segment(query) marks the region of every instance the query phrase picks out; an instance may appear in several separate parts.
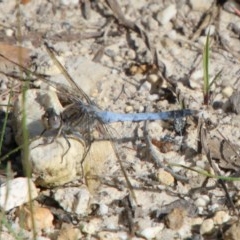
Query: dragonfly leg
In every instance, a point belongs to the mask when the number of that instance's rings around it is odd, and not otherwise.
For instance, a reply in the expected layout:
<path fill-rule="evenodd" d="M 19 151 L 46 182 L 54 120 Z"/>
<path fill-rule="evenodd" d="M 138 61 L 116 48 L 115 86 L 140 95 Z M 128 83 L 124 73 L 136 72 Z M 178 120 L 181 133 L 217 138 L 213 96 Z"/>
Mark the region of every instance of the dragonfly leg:
<path fill-rule="evenodd" d="M 61 158 L 63 158 L 61 160 L 61 164 L 63 161 L 64 155 L 65 157 L 68 152 L 71 146 L 71 145 L 68 139 L 64 133 L 62 133 L 63 136 L 67 143 L 68 147 L 68 148 L 64 153 Z"/>

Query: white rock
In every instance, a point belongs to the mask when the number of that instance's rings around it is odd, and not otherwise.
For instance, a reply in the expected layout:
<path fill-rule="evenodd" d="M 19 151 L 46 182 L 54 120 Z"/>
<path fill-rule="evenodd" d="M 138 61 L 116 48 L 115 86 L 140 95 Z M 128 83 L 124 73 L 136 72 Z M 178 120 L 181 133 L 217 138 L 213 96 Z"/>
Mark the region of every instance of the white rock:
<path fill-rule="evenodd" d="M 221 207 L 219 204 L 220 203 L 212 203 L 214 204 L 210 204 L 208 207 L 208 210 L 211 212 L 215 212 L 219 210 Z"/>
<path fill-rule="evenodd" d="M 215 26 L 213 25 L 209 25 L 211 26 L 206 27 L 205 32 L 206 37 L 209 33 L 209 36 L 211 36 L 215 34 Z"/>
<path fill-rule="evenodd" d="M 220 225 L 230 220 L 231 217 L 230 216 L 227 212 L 223 211 L 220 211 L 216 212 L 213 218 L 214 223 Z"/>
<path fill-rule="evenodd" d="M 141 92 L 145 91 L 149 92 L 151 89 L 151 83 L 147 81 L 145 81 L 140 87 L 139 91 Z"/>
<path fill-rule="evenodd" d="M 202 235 L 207 233 L 211 233 L 211 232 L 214 228 L 214 221 L 211 219 L 205 219 L 201 225 L 200 230 L 200 234 Z"/>
<path fill-rule="evenodd" d="M 164 226 L 162 223 L 161 225 L 154 227 L 149 227 L 145 229 L 142 232 L 141 230 L 140 236 L 141 236 L 147 239 L 152 239 L 156 238 L 157 235 L 163 230 Z"/>
<path fill-rule="evenodd" d="M 128 105 L 125 107 L 125 111 L 126 113 L 133 112 L 133 107 L 134 106 Z"/>
<path fill-rule="evenodd" d="M 210 202 L 210 198 L 206 195 L 203 195 L 199 197 L 195 202 L 196 206 L 200 207 L 204 207 L 208 205 L 207 204 Z"/>
<path fill-rule="evenodd" d="M 70 188 L 58 189 L 54 194 L 54 198 L 63 208 L 65 210 L 68 212 L 70 212 L 83 215 L 87 214 L 89 205 L 90 198 L 90 194 L 88 190 L 86 188 L 82 187 L 83 188 Z"/>
<path fill-rule="evenodd" d="M 200 36 L 198 39 L 198 43 L 202 45 L 202 47 L 205 46 L 207 38 L 207 36 Z"/>
<path fill-rule="evenodd" d="M 120 231 L 114 232 L 102 231 L 98 233 L 98 236 L 100 240 L 125 240 L 129 239 L 129 237 L 127 233 L 125 232 L 118 232 Z M 133 240 L 136 238 L 133 238 L 135 237 L 131 238 Z M 138 237 L 137 239 L 139 239 Z"/>
<path fill-rule="evenodd" d="M 154 19 L 151 17 L 147 17 L 145 21 L 145 24 L 148 30 L 151 31 L 156 31 L 158 28 L 158 22 Z"/>
<path fill-rule="evenodd" d="M 96 234 L 98 228 L 95 224 L 90 222 L 91 223 L 87 223 L 83 224 L 82 228 L 82 232 L 85 233 L 92 235 L 90 234 Z"/>
<path fill-rule="evenodd" d="M 199 87 L 203 84 L 203 80 L 202 82 L 201 80 L 203 76 L 203 70 L 202 69 L 194 71 L 192 75 L 191 76 L 191 81 L 190 79 L 191 83 L 191 86 L 194 87 Z"/>
<path fill-rule="evenodd" d="M 38 195 L 37 190 L 31 179 L 27 180 L 29 179 L 21 177 L 20 178 L 16 178 L 5 183 L 0 186 L 0 206 L 4 211 L 8 211 L 14 208 L 15 207 L 20 206 L 25 203 L 29 202 L 31 200 L 35 199 Z M 29 194 L 29 191 L 28 180 L 30 184 L 30 193 L 32 194 Z M 29 199 L 29 195 L 30 195 L 32 199 Z"/>
<path fill-rule="evenodd" d="M 222 91 L 222 93 L 224 97 L 229 98 L 232 94 L 234 90 L 233 89 L 231 86 L 226 86 Z"/>
<path fill-rule="evenodd" d="M 132 49 L 128 49 L 126 53 L 126 54 L 125 58 L 130 59 L 132 60 L 136 58 L 136 52 Z"/>
<path fill-rule="evenodd" d="M 147 78 L 147 81 L 153 84 L 159 82 L 161 82 L 158 84 L 162 85 L 161 81 L 162 83 L 162 78 L 161 80 L 157 74 L 149 74 Z"/>
<path fill-rule="evenodd" d="M 227 240 L 239 240 L 240 238 L 240 222 L 238 221 L 234 223 L 233 223 L 229 229 L 225 232 L 223 237 L 225 237 L 222 239 Z"/>
<path fill-rule="evenodd" d="M 99 205 L 98 214 L 101 216 L 108 214 L 108 210 L 109 210 L 108 206 L 105 204 L 101 204 Z"/>
<path fill-rule="evenodd" d="M 80 141 L 68 138 L 68 141 L 65 138 L 60 136 L 51 143 L 46 142 L 44 136 L 32 142 L 29 147 L 29 159 L 32 165 L 33 176 L 37 185 L 46 186 L 44 187 L 58 186 L 74 180 L 77 178 L 78 174 L 81 170 L 80 162 L 83 157 L 86 150 L 83 142 Z M 70 148 L 67 143 L 70 142 Z"/>
<path fill-rule="evenodd" d="M 12 29 L 8 28 L 5 30 L 5 34 L 9 37 L 12 37 L 14 33 L 14 31 Z"/>
<path fill-rule="evenodd" d="M 77 213 L 78 214 L 86 214 L 88 209 L 90 198 L 91 196 L 89 192 L 86 188 L 80 188 L 77 194 L 74 195 L 74 199 L 75 197 L 73 204 L 73 212 Z"/>
<path fill-rule="evenodd" d="M 60 0 L 61 4 L 66 5 L 70 5 L 71 4 L 75 5 L 79 3 L 79 1 L 77 0 L 61 0 L 61 2 Z"/>
<path fill-rule="evenodd" d="M 167 24 L 170 20 L 176 16 L 177 12 L 176 5 L 174 4 L 170 4 L 169 6 L 162 11 L 158 13 L 157 18 L 158 21 L 163 25 Z"/>
<path fill-rule="evenodd" d="M 174 183 L 174 179 L 172 175 L 164 170 L 162 169 L 160 169 L 157 174 L 157 178 L 159 182 L 163 184 L 168 186 L 173 184 Z"/>
<path fill-rule="evenodd" d="M 159 95 L 157 94 L 149 94 L 149 97 L 148 95 L 147 99 L 153 102 L 159 99 Z"/>
<path fill-rule="evenodd" d="M 200 0 L 202 1 L 196 0 L 190 0 L 190 4 L 193 10 L 201 11 L 205 11 L 209 9 L 211 6 L 213 2 L 213 0 Z"/>

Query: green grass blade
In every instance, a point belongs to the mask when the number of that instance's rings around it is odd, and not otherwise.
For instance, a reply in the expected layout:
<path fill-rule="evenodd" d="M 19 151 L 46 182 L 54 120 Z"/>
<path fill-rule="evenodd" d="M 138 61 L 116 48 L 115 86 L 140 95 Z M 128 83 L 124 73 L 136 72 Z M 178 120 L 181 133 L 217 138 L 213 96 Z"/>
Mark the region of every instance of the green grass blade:
<path fill-rule="evenodd" d="M 203 90 L 204 104 L 207 105 L 209 104 L 209 93 L 210 89 L 209 76 L 209 64 L 210 50 L 209 41 L 210 37 L 209 36 L 209 32 L 206 39 L 205 47 L 204 45 L 203 60 L 203 75 L 204 81 Z"/>

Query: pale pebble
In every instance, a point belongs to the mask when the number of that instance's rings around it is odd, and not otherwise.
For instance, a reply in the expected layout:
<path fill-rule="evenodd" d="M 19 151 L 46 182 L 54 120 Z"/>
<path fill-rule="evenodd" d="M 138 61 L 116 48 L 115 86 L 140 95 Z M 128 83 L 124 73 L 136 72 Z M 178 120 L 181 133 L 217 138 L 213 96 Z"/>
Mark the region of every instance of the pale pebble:
<path fill-rule="evenodd" d="M 34 220 L 34 226 L 35 230 L 39 231 L 45 229 L 49 228 L 53 228 L 53 219 L 54 219 L 53 215 L 49 209 L 47 208 L 35 206 L 33 206 L 32 212 L 31 209 L 29 207 L 25 207 L 21 208 L 20 209 L 17 213 L 17 215 L 19 215 L 20 220 L 19 220 L 21 227 L 22 227 L 27 230 L 33 230 L 32 221 L 33 218 Z"/>
<path fill-rule="evenodd" d="M 139 235 L 147 239 L 152 239 L 156 238 L 157 235 L 163 230 L 164 226 L 162 223 L 161 225 L 154 227 L 149 227 L 144 229 L 144 230 L 139 233 Z"/>
<path fill-rule="evenodd" d="M 224 234 L 224 238 L 222 239 L 227 240 L 239 240 L 240 238 L 240 222 L 238 221 L 233 224 L 232 225 Z"/>
<path fill-rule="evenodd" d="M 11 37 L 13 36 L 14 32 L 12 29 L 8 28 L 5 30 L 5 32 L 6 36 Z"/>
<path fill-rule="evenodd" d="M 61 0 L 61 2 L 60 0 L 61 4 L 66 5 L 71 5 L 69 4 L 76 5 L 80 2 L 77 0 Z"/>
<path fill-rule="evenodd" d="M 199 197 L 195 202 L 196 206 L 200 207 L 204 207 L 208 205 L 207 204 L 211 201 L 210 200 L 209 196 L 205 195 L 203 195 Z"/>
<path fill-rule="evenodd" d="M 230 216 L 227 212 L 223 211 L 220 211 L 216 212 L 213 218 L 214 223 L 217 224 L 221 225 L 222 224 L 230 220 L 231 217 Z"/>
<path fill-rule="evenodd" d="M 30 201 L 29 196 L 31 196 L 31 200 L 35 199 L 38 195 L 38 193 L 37 189 L 31 179 L 28 179 L 23 177 L 19 177 L 12 180 L 10 180 L 0 186 L 0 206 L 4 211 L 8 211 L 12 209 Z M 29 191 L 29 186 L 30 188 L 30 194 Z"/>
<path fill-rule="evenodd" d="M 76 188 L 72 188 L 74 187 L 70 188 L 58 189 L 54 192 L 54 198 L 62 207 L 65 211 L 70 212 L 77 214 L 83 214 L 81 215 L 87 214 L 88 210 L 89 203 L 90 199 L 90 194 L 86 187 Z"/>
<path fill-rule="evenodd" d="M 141 92 L 146 91 L 148 91 L 148 93 L 151 89 L 151 83 L 150 83 L 147 81 L 145 81 L 140 87 L 139 91 Z"/>
<path fill-rule="evenodd" d="M 92 221 L 88 223 L 83 223 L 82 228 L 82 232 L 85 233 L 92 235 L 92 234 L 96 234 L 96 233 L 98 230 L 100 225 L 100 221 L 102 220 L 98 219 L 92 219 L 94 220 L 90 220 Z"/>
<path fill-rule="evenodd" d="M 219 204 L 218 203 L 214 203 L 208 206 L 208 210 L 212 212 L 216 212 L 217 210 L 221 208 Z"/>
<path fill-rule="evenodd" d="M 123 58 L 121 56 L 117 55 L 113 58 L 114 62 L 122 62 L 123 60 Z"/>
<path fill-rule="evenodd" d="M 146 21 L 146 26 L 149 31 L 156 31 L 158 28 L 158 22 L 154 19 L 152 17 L 148 17 Z"/>
<path fill-rule="evenodd" d="M 176 16 L 177 12 L 176 5 L 174 4 L 170 4 L 169 6 L 160 12 L 159 12 L 157 16 L 157 20 L 163 25 L 167 24 L 168 22 Z"/>
<path fill-rule="evenodd" d="M 193 10 L 200 11 L 204 11 L 208 10 L 211 6 L 213 2 L 213 0 L 200 0 L 202 1 L 196 0 L 190 0 L 190 4 Z"/>
<path fill-rule="evenodd" d="M 133 107 L 130 105 L 129 105 L 125 107 L 125 111 L 126 113 L 133 112 Z"/>
<path fill-rule="evenodd" d="M 211 36 L 215 34 L 215 26 L 213 25 L 208 26 L 205 30 L 205 34 L 207 37 L 208 33 L 210 37 Z"/>
<path fill-rule="evenodd" d="M 127 57 L 127 59 L 131 59 L 132 60 L 136 58 L 136 52 L 132 49 L 128 49 L 126 53 L 125 57 Z"/>
<path fill-rule="evenodd" d="M 169 186 L 173 184 L 174 183 L 174 179 L 172 175 L 164 170 L 162 169 L 160 169 L 157 174 L 158 181 L 163 184 Z"/>
<path fill-rule="evenodd" d="M 225 86 L 227 87 L 223 88 L 222 93 L 224 97 L 229 98 L 232 94 L 234 90 L 233 89 L 231 86 Z"/>
<path fill-rule="evenodd" d="M 184 219 L 186 215 L 186 211 L 183 209 L 179 208 L 175 208 L 166 216 L 165 220 L 167 227 L 171 229 L 176 230 L 180 229 L 183 225 L 184 223 Z"/>
<path fill-rule="evenodd" d="M 211 219 L 205 219 L 202 223 L 200 228 L 200 232 L 202 236 L 204 234 L 211 233 L 213 231 L 214 227 L 214 221 Z"/>
<path fill-rule="evenodd" d="M 107 205 L 105 204 L 99 204 L 98 214 L 101 216 L 108 214 L 109 209 Z"/>
<path fill-rule="evenodd" d="M 147 81 L 153 84 L 157 83 L 160 79 L 158 75 L 156 74 L 149 74 L 147 78 Z"/>
<path fill-rule="evenodd" d="M 98 236 L 100 240 L 127 240 L 128 238 L 128 234 L 125 232 L 115 232 L 101 231 L 103 232 L 100 232 L 99 231 Z M 133 239 L 132 237 L 131 239 Z"/>
<path fill-rule="evenodd" d="M 64 240 L 68 239 L 69 240 L 82 239 L 83 237 L 79 229 L 77 228 L 75 228 L 70 224 L 63 223 L 61 228 L 58 234 L 57 240 Z"/>
<path fill-rule="evenodd" d="M 159 98 L 158 94 L 148 94 L 150 95 L 146 98 L 149 100 L 153 102 L 159 99 Z"/>

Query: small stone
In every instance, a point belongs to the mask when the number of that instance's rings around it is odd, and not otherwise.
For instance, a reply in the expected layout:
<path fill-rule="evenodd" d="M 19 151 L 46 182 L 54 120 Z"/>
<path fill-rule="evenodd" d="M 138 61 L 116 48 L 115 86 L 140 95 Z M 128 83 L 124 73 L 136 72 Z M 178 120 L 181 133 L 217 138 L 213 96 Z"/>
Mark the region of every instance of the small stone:
<path fill-rule="evenodd" d="M 157 21 L 151 17 L 147 17 L 145 21 L 146 28 L 150 31 L 156 31 L 158 29 L 158 25 L 159 25 Z"/>
<path fill-rule="evenodd" d="M 97 212 L 99 216 L 102 216 L 107 214 L 109 209 L 107 205 L 105 204 L 100 204 L 99 207 L 98 212 Z"/>
<path fill-rule="evenodd" d="M 29 207 L 24 207 L 19 210 L 18 214 L 20 219 L 19 220 L 21 227 L 22 227 L 27 230 L 33 230 L 32 221 L 33 218 L 34 222 L 34 227 L 37 231 L 53 227 L 53 220 L 54 218 L 50 210 L 47 208 L 35 206 L 34 205 L 32 213 Z"/>
<path fill-rule="evenodd" d="M 0 206 L 4 211 L 8 211 L 14 208 L 30 201 L 31 200 L 35 199 L 38 195 L 37 189 L 31 179 L 23 178 L 24 177 L 20 177 L 12 180 L 10 180 L 0 186 Z M 30 184 L 30 189 L 31 193 L 29 193 L 29 189 L 28 180 Z M 28 199 L 30 195 L 32 199 Z"/>
<path fill-rule="evenodd" d="M 61 0 L 61 2 L 60 0 L 61 4 L 66 5 L 70 5 L 70 4 L 74 5 L 78 4 L 78 0 Z"/>
<path fill-rule="evenodd" d="M 162 24 L 163 25 L 167 24 L 170 20 L 176 16 L 177 12 L 176 5 L 174 4 L 170 4 L 169 6 L 162 11 L 158 13 L 157 18 L 158 22 Z"/>
<path fill-rule="evenodd" d="M 98 228 L 94 221 L 92 219 L 92 221 L 88 223 L 84 223 L 82 228 L 82 232 L 85 233 L 92 235 L 92 234 L 96 234 Z"/>
<path fill-rule="evenodd" d="M 206 207 L 210 200 L 208 196 L 207 195 L 203 195 L 201 196 L 195 201 L 195 205 L 198 207 Z"/>
<path fill-rule="evenodd" d="M 142 232 L 141 230 L 141 234 L 140 232 L 139 235 L 147 239 L 152 239 L 156 238 L 157 235 L 161 232 L 164 227 L 163 223 L 162 225 L 160 225 L 155 227 L 151 227 L 145 228 Z"/>
<path fill-rule="evenodd" d="M 64 240 L 68 239 L 69 240 L 82 239 L 83 236 L 82 235 L 79 229 L 78 228 L 74 228 L 72 225 L 63 223 L 63 224 L 60 231 L 59 232 L 59 236 L 58 234 L 57 240 Z"/>
<path fill-rule="evenodd" d="M 197 42 L 203 46 L 205 46 L 207 38 L 207 36 L 200 36 L 197 41 L 199 41 Z M 203 73 L 202 74 L 203 76 Z"/>
<path fill-rule="evenodd" d="M 122 62 L 123 60 L 123 59 L 120 55 L 116 55 L 113 60 L 115 61 L 113 62 Z"/>
<path fill-rule="evenodd" d="M 224 238 L 222 239 L 227 240 L 239 240 L 240 238 L 240 223 L 239 221 L 235 223 L 224 233 Z"/>
<path fill-rule="evenodd" d="M 13 30 L 8 28 L 8 29 L 5 30 L 5 34 L 9 37 L 12 37 L 14 33 L 14 31 Z"/>
<path fill-rule="evenodd" d="M 141 92 L 145 91 L 150 92 L 151 88 L 151 83 L 147 82 L 149 81 L 144 81 L 142 85 L 140 87 L 139 92 Z"/>
<path fill-rule="evenodd" d="M 223 96 L 227 98 L 228 98 L 232 95 L 234 90 L 233 89 L 231 86 L 226 86 L 222 91 Z"/>
<path fill-rule="evenodd" d="M 89 191 L 85 188 L 84 187 L 80 188 L 72 188 L 74 187 L 70 188 L 58 189 L 54 194 L 54 199 L 62 206 L 65 211 L 70 212 L 77 214 L 81 214 L 82 215 L 87 214 L 89 205 L 90 195 Z"/>
<path fill-rule="evenodd" d="M 133 107 L 131 105 L 127 105 L 125 108 L 125 111 L 126 113 L 133 112 Z"/>
<path fill-rule="evenodd" d="M 127 57 L 127 59 L 131 59 L 132 60 L 136 58 L 136 52 L 132 49 L 128 49 L 126 53 L 125 57 Z"/>
<path fill-rule="evenodd" d="M 148 100 L 153 102 L 158 100 L 159 99 L 159 95 L 157 94 L 149 94 L 149 96 L 147 98 Z"/>
<path fill-rule="evenodd" d="M 213 2 L 213 0 L 200 0 L 202 1 L 196 0 L 190 0 L 190 4 L 193 10 L 200 11 L 204 11 L 208 10 L 211 6 Z"/>
<path fill-rule="evenodd" d="M 154 84 L 158 82 L 159 82 L 160 79 L 158 75 L 156 74 L 149 74 L 147 78 L 147 81 L 153 84 Z"/>
<path fill-rule="evenodd" d="M 186 215 L 186 213 L 184 209 L 179 208 L 175 208 L 166 216 L 165 220 L 167 227 L 174 230 L 177 230 L 181 228 L 184 222 L 184 218 Z"/>
<path fill-rule="evenodd" d="M 128 238 L 128 234 L 124 232 L 115 232 L 101 231 L 103 232 L 99 232 L 98 235 L 99 239 L 102 240 L 127 240 Z M 131 239 L 133 239 L 132 237 Z"/>
<path fill-rule="evenodd" d="M 211 36 L 215 34 L 215 26 L 213 25 L 208 26 L 205 30 L 205 34 L 207 37 L 208 33 L 210 37 Z"/>
<path fill-rule="evenodd" d="M 200 230 L 201 235 L 207 234 L 212 232 L 214 228 L 214 221 L 211 219 L 205 219 L 202 223 L 200 229 Z"/>
<path fill-rule="evenodd" d="M 227 212 L 223 211 L 220 211 L 216 212 L 213 218 L 214 223 L 220 225 L 230 220 L 230 218 L 231 218 Z"/>
<path fill-rule="evenodd" d="M 168 172 L 164 171 L 166 170 L 160 169 L 157 174 L 158 181 L 163 184 L 169 186 L 173 184 L 174 183 L 174 179 L 172 175 Z"/>

